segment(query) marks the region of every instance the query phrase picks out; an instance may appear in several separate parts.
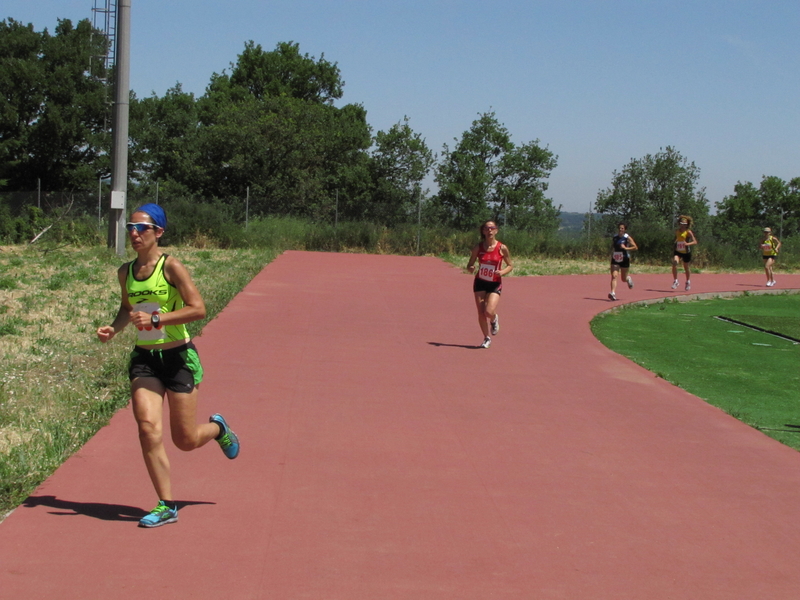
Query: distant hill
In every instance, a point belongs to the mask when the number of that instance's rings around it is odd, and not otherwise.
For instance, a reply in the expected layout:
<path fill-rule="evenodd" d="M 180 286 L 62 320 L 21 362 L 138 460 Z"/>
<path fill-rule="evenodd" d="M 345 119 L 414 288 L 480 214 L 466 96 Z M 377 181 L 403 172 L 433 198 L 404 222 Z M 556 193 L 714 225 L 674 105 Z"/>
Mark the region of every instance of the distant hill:
<path fill-rule="evenodd" d="M 584 219 L 587 213 L 569 212 L 563 212 L 559 215 L 561 220 L 559 230 L 561 233 L 572 234 L 580 234 L 583 230 Z M 599 218 L 600 214 L 595 214 L 595 218 Z"/>

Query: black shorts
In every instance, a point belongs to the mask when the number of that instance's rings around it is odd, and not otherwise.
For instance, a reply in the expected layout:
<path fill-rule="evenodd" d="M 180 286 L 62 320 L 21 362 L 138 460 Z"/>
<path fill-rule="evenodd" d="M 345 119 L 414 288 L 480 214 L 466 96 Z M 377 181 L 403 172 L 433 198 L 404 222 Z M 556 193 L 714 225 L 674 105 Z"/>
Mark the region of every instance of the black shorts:
<path fill-rule="evenodd" d="M 481 292 L 501 294 L 502 288 L 502 281 L 496 282 L 487 281 L 479 278 L 480 277 L 475 277 L 473 285 L 473 292 Z"/>
<path fill-rule="evenodd" d="M 769 256 L 765 256 L 761 257 L 765 260 L 770 259 L 777 259 L 777 255 L 771 255 Z"/>
<path fill-rule="evenodd" d="M 675 251 L 674 254 L 675 257 L 681 257 L 683 262 L 686 263 L 690 263 L 692 259 L 692 257 L 691 253 L 682 253 Z"/>
<path fill-rule="evenodd" d="M 622 269 L 629 269 L 630 265 L 630 257 L 625 257 L 621 262 L 617 262 L 612 259 L 611 262 L 611 266 L 618 266 Z"/>
<path fill-rule="evenodd" d="M 134 348 L 130 356 L 129 377 L 131 381 L 137 378 L 154 378 L 159 380 L 168 390 L 180 393 L 191 393 L 198 384 L 202 381 L 203 371 L 195 345 L 190 341 L 183 345 L 167 350 Z"/>

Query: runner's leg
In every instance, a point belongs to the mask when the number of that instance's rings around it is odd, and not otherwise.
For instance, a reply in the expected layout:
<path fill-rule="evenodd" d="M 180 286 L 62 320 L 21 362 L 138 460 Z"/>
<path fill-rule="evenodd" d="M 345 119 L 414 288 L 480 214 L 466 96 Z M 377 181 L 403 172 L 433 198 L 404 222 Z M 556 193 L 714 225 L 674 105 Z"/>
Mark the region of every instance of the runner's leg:
<path fill-rule="evenodd" d="M 494 293 L 486 294 L 484 305 L 485 322 L 488 330 L 490 324 L 494 319 L 497 313 L 496 312 L 500 298 L 500 294 Z"/>
<path fill-rule="evenodd" d="M 204 445 L 221 434 L 220 427 L 215 423 L 210 422 L 197 424 L 197 401 L 199 394 L 199 388 L 195 387 L 191 393 L 180 393 L 167 390 L 170 409 L 170 425 L 173 442 L 180 450 L 191 451 Z"/>
<path fill-rule="evenodd" d="M 611 270 L 611 293 L 614 294 L 617 286 L 618 278 L 620 270 L 620 265 L 612 264 L 610 268 Z"/>
<path fill-rule="evenodd" d="M 489 337 L 489 324 L 487 321 L 485 304 L 487 300 L 487 294 L 483 291 L 478 292 L 474 292 L 475 301 L 478 314 L 479 325 L 483 334 L 484 338 Z M 490 295 L 496 295 L 495 293 Z"/>
<path fill-rule="evenodd" d="M 131 383 L 133 412 L 137 424 L 141 449 L 147 470 L 159 499 L 164 500 L 172 500 L 170 473 L 170 464 L 163 443 L 163 400 L 164 388 L 162 383 L 154 378 L 137 378 Z"/>

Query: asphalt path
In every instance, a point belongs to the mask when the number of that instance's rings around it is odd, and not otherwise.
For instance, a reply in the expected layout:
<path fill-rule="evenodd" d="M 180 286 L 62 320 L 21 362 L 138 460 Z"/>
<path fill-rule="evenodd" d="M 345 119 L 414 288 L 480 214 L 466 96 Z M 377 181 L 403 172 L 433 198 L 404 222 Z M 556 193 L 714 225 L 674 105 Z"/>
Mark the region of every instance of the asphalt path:
<path fill-rule="evenodd" d="M 214 444 L 183 454 L 168 442 L 175 491 L 181 504 L 178 523 L 149 531 L 136 523 L 156 502 L 141 458 L 131 409 L 124 409 L 0 524 L 0 598 L 41 599 L 428 599 L 797 599 L 800 595 L 800 455 L 605 348 L 591 335 L 589 320 L 608 307 L 608 275 L 507 278 L 500 304 L 501 328 L 490 349 L 482 350 L 469 276 L 435 258 L 288 252 L 266 267 L 195 340 L 207 374 L 201 388 L 200 417 L 221 411 L 242 439 L 241 457 L 229 462 Z M 694 275 L 692 296 L 764 289 L 763 274 L 713 275 Z M 636 288 L 618 287 L 620 303 L 674 296 L 668 266 L 662 275 L 634 275 Z M 800 275 L 778 275 L 778 288 L 800 288 Z"/>

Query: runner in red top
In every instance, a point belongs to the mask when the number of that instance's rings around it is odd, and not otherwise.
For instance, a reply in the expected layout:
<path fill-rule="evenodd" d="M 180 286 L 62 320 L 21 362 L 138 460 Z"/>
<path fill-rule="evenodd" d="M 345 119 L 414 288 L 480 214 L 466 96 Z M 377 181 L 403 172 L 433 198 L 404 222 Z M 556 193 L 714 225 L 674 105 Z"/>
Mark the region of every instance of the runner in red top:
<path fill-rule="evenodd" d="M 502 289 L 502 276 L 511 272 L 513 267 L 507 246 L 496 239 L 497 227 L 496 223 L 490 220 L 485 222 L 481 227 L 481 233 L 482 241 L 473 248 L 467 267 L 470 273 L 474 272 L 476 260 L 478 264 L 478 271 L 474 280 L 473 287 L 475 301 L 478 312 L 479 325 L 484 336 L 484 340 L 480 347 L 489 348 L 491 341 L 489 334 L 496 335 L 499 331 L 499 317 L 497 313 L 497 307 Z M 501 267 L 505 261 L 506 267 Z"/>

